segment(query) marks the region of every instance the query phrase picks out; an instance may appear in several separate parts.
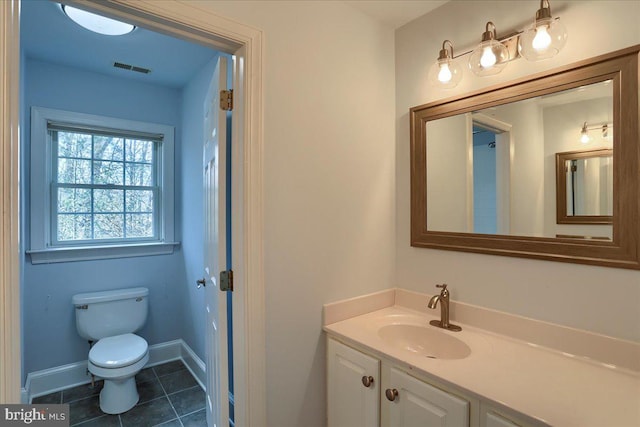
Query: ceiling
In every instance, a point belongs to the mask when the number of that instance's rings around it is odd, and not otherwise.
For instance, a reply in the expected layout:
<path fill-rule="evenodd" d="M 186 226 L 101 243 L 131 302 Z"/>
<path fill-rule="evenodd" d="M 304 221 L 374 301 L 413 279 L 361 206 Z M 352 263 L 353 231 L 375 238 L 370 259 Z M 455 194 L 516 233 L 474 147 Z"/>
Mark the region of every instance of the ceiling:
<path fill-rule="evenodd" d="M 400 27 L 413 20 L 433 10 L 446 3 L 449 0 L 389 0 L 385 1 L 377 0 L 352 0 L 344 2 L 372 17 L 378 21 L 391 26 L 395 29 Z"/>
<path fill-rule="evenodd" d="M 132 33 L 121 36 L 105 36 L 88 31 L 67 18 L 59 4 L 51 1 L 39 1 L 33 0 L 21 2 L 21 45 L 27 57 L 108 75 L 131 79 L 169 87 L 182 88 L 217 52 L 210 48 L 157 33 L 141 28 L 136 28 Z M 446 0 L 427 0 L 413 1 L 401 0 L 379 1 L 357 0 L 344 2 L 386 25 L 397 28 L 418 17 L 444 4 Z M 114 61 L 152 70 L 148 75 L 114 67 Z"/>
<path fill-rule="evenodd" d="M 48 1 L 31 1 L 22 1 L 21 8 L 21 45 L 27 57 L 119 77 L 129 78 L 145 82 L 169 87 L 180 88 L 190 81 L 197 71 L 213 58 L 216 53 L 213 49 L 157 33 L 138 27 L 131 34 L 120 36 L 106 36 L 94 33 L 77 25 L 65 15 L 59 4 Z M 114 61 L 150 69 L 149 75 L 113 67 Z"/>

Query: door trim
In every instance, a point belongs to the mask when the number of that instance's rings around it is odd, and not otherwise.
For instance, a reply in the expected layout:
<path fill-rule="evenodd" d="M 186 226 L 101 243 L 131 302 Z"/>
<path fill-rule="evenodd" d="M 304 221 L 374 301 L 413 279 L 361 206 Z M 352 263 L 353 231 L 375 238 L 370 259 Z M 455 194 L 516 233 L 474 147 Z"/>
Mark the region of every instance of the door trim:
<path fill-rule="evenodd" d="M 196 4 L 167 1 L 140 0 L 135 2 L 124 0 L 66 0 L 65 3 L 78 5 L 141 25 L 163 33 L 206 44 L 224 52 L 234 54 L 242 69 L 234 76 L 240 79 L 237 85 L 235 115 L 232 138 L 232 165 L 234 174 L 232 184 L 233 217 L 241 219 L 233 222 L 234 248 L 233 248 L 235 291 L 233 306 L 234 337 L 233 342 L 237 357 L 234 363 L 236 425 L 266 425 L 265 301 L 263 255 L 263 123 L 264 37 L 262 31 L 226 18 Z M 3 87 L 11 89 L 2 93 L 0 117 L 3 131 L 0 143 L 0 158 L 3 168 L 0 190 L 3 204 L 2 223 L 2 254 L 0 258 L 2 273 L 1 291 L 3 313 L 0 319 L 0 354 L 3 360 L 0 382 L 0 402 L 19 402 L 21 361 L 19 258 L 21 254 L 18 238 L 19 232 L 18 194 L 19 102 L 19 0 L 0 1 L 0 45 L 1 77 Z"/>
<path fill-rule="evenodd" d="M 0 61 L 2 97 L 0 104 L 0 127 L 1 131 L 0 144 L 0 196 L 2 201 L 0 239 L 0 309 L 2 313 L 0 330 L 0 403 L 21 403 L 21 333 L 20 310 L 20 275 L 19 202 L 19 86 L 20 60 L 19 35 L 19 0 L 0 1 Z"/>

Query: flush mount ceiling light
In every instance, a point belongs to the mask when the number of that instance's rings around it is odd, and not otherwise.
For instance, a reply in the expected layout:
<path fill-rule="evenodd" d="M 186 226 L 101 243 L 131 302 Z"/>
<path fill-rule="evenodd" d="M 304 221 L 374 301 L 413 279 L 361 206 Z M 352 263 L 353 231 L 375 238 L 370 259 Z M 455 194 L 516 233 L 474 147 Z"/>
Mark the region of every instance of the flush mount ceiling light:
<path fill-rule="evenodd" d="M 67 16 L 79 25 L 93 32 L 101 34 L 114 36 L 127 34 L 131 32 L 135 29 L 135 26 L 130 24 L 119 21 L 79 9 L 66 5 L 62 5 L 62 9 Z"/>
<path fill-rule="evenodd" d="M 461 70 L 458 75 L 451 73 L 451 79 L 447 79 L 457 58 L 470 54 L 468 65 L 475 75 L 482 76 L 495 75 L 504 69 L 509 62 L 522 57 L 530 61 L 536 61 L 553 57 L 565 46 L 567 38 L 567 30 L 557 17 L 552 18 L 549 0 L 540 0 L 540 7 L 537 12 L 535 22 L 528 29 L 497 38 L 496 27 L 492 22 L 487 22 L 481 43 L 472 51 L 465 52 L 456 56 L 453 55 L 453 44 L 446 39 L 437 61 L 430 69 L 429 80 L 432 86 L 447 89 L 455 87 L 461 79 Z M 446 50 L 446 43 L 450 43 L 450 50 Z M 458 79 L 454 83 L 454 77 Z"/>
<path fill-rule="evenodd" d="M 432 84 L 447 88 L 453 88 L 459 83 L 462 77 L 462 69 L 458 63 L 453 60 L 453 45 L 451 41 L 445 40 L 439 53 L 438 59 L 432 66 L 429 72 L 429 77 L 428 77 Z M 448 43 L 449 48 L 446 47 Z"/>

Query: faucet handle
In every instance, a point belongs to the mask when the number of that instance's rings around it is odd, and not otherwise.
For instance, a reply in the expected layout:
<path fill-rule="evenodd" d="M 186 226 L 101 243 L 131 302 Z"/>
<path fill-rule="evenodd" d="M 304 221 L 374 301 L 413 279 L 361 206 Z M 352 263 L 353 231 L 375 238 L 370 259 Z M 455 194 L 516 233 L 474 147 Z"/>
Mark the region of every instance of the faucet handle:
<path fill-rule="evenodd" d="M 449 294 L 449 292 L 447 288 L 447 284 L 437 284 L 436 287 L 442 289 L 441 293 L 439 294 L 444 298 L 448 298 Z"/>

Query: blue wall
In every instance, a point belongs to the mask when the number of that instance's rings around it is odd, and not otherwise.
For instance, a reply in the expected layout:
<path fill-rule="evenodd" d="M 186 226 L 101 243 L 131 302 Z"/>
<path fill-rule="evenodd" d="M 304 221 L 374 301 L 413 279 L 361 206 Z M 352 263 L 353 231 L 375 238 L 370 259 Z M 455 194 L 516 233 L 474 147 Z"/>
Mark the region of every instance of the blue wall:
<path fill-rule="evenodd" d="M 184 288 L 193 281 L 185 282 L 184 255 L 179 247 L 172 255 L 50 264 L 32 265 L 27 255 L 23 264 L 24 279 L 22 284 L 24 361 L 23 372 L 27 373 L 87 359 L 88 344 L 77 335 L 71 296 L 76 293 L 139 286 L 150 288 L 150 314 L 146 325 L 139 333 L 151 344 L 180 339 L 191 320 L 191 313 L 183 311 Z M 29 158 L 30 154 L 28 112 L 31 105 L 171 125 L 176 127 L 175 141 L 176 206 L 182 206 L 181 194 L 186 192 L 181 179 L 182 92 L 179 90 L 144 84 L 28 59 L 26 63 L 23 80 L 25 84 L 23 106 L 26 116 L 23 137 L 22 197 L 25 205 L 21 215 L 26 247 L 29 240 Z M 180 240 L 182 209 L 176 210 L 176 240 Z M 199 232 L 196 225 L 192 233 Z M 201 149 L 196 152 L 201 157 Z"/>

